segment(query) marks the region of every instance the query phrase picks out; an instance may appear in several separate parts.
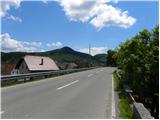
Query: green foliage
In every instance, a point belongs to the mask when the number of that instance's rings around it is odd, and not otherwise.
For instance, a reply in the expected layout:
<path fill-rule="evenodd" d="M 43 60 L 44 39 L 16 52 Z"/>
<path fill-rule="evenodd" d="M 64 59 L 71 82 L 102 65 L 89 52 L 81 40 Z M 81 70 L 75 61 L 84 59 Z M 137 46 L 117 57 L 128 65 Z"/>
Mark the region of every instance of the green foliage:
<path fill-rule="evenodd" d="M 115 90 L 117 91 L 119 97 L 119 101 L 118 105 L 120 113 L 119 112 L 119 117 L 122 119 L 132 119 L 133 115 L 133 112 L 126 97 L 123 88 L 122 90 L 122 85 L 119 79 L 118 78 L 117 74 L 116 73 L 115 71 L 113 75 L 114 75 Z"/>
<path fill-rule="evenodd" d="M 159 104 L 155 98 L 155 94 L 159 94 L 159 45 L 159 26 L 156 26 L 151 33 L 149 31 L 145 29 L 138 34 L 134 37 L 124 43 L 120 45 L 119 49 L 117 49 L 117 53 L 114 56 L 116 57 L 118 66 L 122 66 L 122 76 L 123 78 L 130 86 L 139 97 L 139 101 L 143 102 L 151 111 L 151 114 L 155 117 L 157 117 L 157 111 L 155 111 L 156 106 L 159 106 Z"/>
<path fill-rule="evenodd" d="M 106 63 L 106 54 L 98 54 L 94 56 L 94 60 L 95 59 L 100 63 L 102 64 L 100 65 L 105 65 Z"/>
<path fill-rule="evenodd" d="M 112 67 L 116 66 L 116 59 L 114 55 L 116 54 L 116 51 L 112 50 L 108 50 L 107 52 L 106 61 L 106 65 L 108 66 L 112 66 Z"/>
<path fill-rule="evenodd" d="M 127 99 L 121 99 L 119 102 L 120 116 L 121 119 L 132 119 L 133 115 L 133 111 L 131 109 L 131 107 L 130 107 Z"/>
<path fill-rule="evenodd" d="M 114 75 L 114 78 L 115 90 L 118 91 L 122 90 L 122 86 L 119 79 L 118 78 L 117 73 L 116 75 L 116 70 L 113 75 Z"/>

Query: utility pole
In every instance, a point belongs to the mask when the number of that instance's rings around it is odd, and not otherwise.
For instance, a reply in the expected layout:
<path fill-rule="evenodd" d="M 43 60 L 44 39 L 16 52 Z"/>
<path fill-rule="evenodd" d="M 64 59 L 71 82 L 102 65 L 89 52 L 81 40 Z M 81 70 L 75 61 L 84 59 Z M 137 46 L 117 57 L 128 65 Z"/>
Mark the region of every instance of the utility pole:
<path fill-rule="evenodd" d="M 91 55 L 91 45 L 89 43 L 89 55 Z"/>
<path fill-rule="evenodd" d="M 91 45 L 89 43 L 89 55 L 91 55 Z M 91 67 L 91 59 L 90 57 L 88 67 Z"/>

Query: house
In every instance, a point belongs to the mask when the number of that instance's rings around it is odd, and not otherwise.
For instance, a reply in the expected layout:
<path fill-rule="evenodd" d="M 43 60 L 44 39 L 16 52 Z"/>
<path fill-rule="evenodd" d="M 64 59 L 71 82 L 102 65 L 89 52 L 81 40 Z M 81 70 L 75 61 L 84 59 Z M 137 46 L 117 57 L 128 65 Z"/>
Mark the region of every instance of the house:
<path fill-rule="evenodd" d="M 1 75 L 7 75 L 11 74 L 11 72 L 13 69 L 15 65 L 16 64 L 10 63 L 1 63 Z"/>
<path fill-rule="evenodd" d="M 55 70 L 59 70 L 59 69 L 55 63 L 54 60 L 53 60 L 50 58 L 49 57 L 37 56 L 25 55 L 27 56 L 22 57 L 17 63 L 11 73 L 12 74 L 23 74 L 27 73 L 40 72 L 51 71 Z"/>
<path fill-rule="evenodd" d="M 59 68 L 63 70 L 68 69 L 73 69 L 78 68 L 78 65 L 74 63 L 69 63 L 63 62 L 65 63 L 60 63 L 56 64 L 60 67 Z"/>

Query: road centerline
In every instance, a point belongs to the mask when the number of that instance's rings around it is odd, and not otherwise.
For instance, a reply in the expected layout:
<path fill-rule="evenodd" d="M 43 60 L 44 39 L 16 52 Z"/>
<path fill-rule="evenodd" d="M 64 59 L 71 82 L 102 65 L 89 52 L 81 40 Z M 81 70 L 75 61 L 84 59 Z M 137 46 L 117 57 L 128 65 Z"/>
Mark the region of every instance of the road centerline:
<path fill-rule="evenodd" d="M 93 75 L 93 74 L 89 74 L 88 77 L 94 76 Z"/>
<path fill-rule="evenodd" d="M 79 80 L 76 80 L 70 83 L 65 85 L 58 88 L 56 89 L 59 90 L 60 90 L 64 88 L 73 84 L 77 83 Z"/>
<path fill-rule="evenodd" d="M 112 76 L 112 68 L 105 68 L 102 73 L 99 68 L 90 71 L 80 72 L 73 74 L 56 78 L 56 79 L 52 78 L 51 81 L 47 80 L 45 82 L 39 83 L 23 87 L 11 88 L 3 89 L 2 94 L 2 107 L 5 108 L 0 110 L 5 112 L 1 112 L 2 118 L 11 118 L 12 116 L 15 118 L 52 118 L 50 119 L 59 118 L 99 118 L 103 119 L 110 118 L 116 118 L 112 112 L 112 110 L 116 112 L 116 106 L 112 105 Z M 95 72 L 99 71 L 99 73 Z"/>

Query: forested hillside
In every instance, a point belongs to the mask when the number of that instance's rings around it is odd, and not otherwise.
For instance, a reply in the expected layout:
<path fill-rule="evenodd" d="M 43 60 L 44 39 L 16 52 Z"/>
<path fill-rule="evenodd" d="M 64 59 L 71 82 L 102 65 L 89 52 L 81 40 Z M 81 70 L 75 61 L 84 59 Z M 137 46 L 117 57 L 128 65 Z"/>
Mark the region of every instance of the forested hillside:
<path fill-rule="evenodd" d="M 105 54 L 100 56 L 103 56 L 103 60 L 102 61 L 102 57 L 91 56 L 91 55 L 79 52 L 76 51 L 68 47 L 64 47 L 62 48 L 50 51 L 42 52 L 27 53 L 23 52 L 14 52 L 6 53 L 2 52 L 1 55 L 1 60 L 2 64 L 5 63 L 13 63 L 15 64 L 18 60 L 19 58 L 24 56 L 27 55 L 34 55 L 43 56 L 47 56 L 53 59 L 54 60 L 55 60 L 62 63 L 65 62 L 72 62 L 76 63 L 80 67 L 97 66 L 101 65 L 105 65 L 104 58 L 105 58 Z"/>

